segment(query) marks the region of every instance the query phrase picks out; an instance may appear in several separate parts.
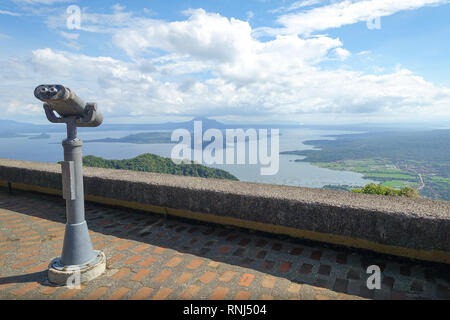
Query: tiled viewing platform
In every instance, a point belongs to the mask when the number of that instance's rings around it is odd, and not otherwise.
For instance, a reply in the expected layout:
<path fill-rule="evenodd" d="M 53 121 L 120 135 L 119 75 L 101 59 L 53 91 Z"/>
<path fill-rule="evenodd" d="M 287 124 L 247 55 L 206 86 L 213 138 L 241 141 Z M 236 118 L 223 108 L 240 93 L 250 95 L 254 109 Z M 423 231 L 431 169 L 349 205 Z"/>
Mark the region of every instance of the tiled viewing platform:
<path fill-rule="evenodd" d="M 166 219 L 160 215 L 113 208 L 87 203 L 86 216 L 95 248 L 105 252 L 108 262 L 106 273 L 100 278 L 85 285 L 79 290 L 51 286 L 46 279 L 47 266 L 51 259 L 60 255 L 65 227 L 65 202 L 59 197 L 16 191 L 11 196 L 5 188 L 0 188 L 0 299 L 226 299 L 361 299 L 450 299 L 450 274 L 448 265 L 402 259 L 361 251 L 350 250 L 283 237 L 274 236 L 231 227 L 217 226 L 176 219 Z M 382 268 L 382 290 L 369 291 L 366 286 L 366 267 L 376 264 Z"/>

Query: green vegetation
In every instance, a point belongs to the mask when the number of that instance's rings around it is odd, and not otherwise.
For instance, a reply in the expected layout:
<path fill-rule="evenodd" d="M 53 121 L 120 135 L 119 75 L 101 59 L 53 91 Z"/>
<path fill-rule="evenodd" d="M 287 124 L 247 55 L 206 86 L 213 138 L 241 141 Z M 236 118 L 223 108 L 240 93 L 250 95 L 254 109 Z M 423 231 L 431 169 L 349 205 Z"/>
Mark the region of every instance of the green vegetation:
<path fill-rule="evenodd" d="M 351 192 L 354 187 L 346 185 L 326 185 L 321 189 L 333 190 L 340 191 L 344 191 Z"/>
<path fill-rule="evenodd" d="M 388 160 L 360 159 L 362 160 L 346 160 L 328 163 L 313 163 L 313 164 L 323 168 L 342 171 L 351 171 L 360 173 L 364 175 L 364 178 L 379 182 L 384 186 L 400 189 L 407 187 L 417 188 L 420 184 L 420 179 L 418 175 L 407 171 L 398 169 Z"/>
<path fill-rule="evenodd" d="M 419 185 L 415 183 L 409 182 L 402 180 L 387 180 L 381 184 L 382 186 L 389 187 L 397 189 L 401 189 L 407 187 L 417 189 Z"/>
<path fill-rule="evenodd" d="M 391 161 L 397 161 L 401 160 L 412 161 L 411 163 L 421 164 L 425 162 L 433 165 L 437 169 L 443 170 L 440 175 L 446 177 L 450 169 L 448 166 L 450 145 L 450 130 L 434 130 L 436 131 L 412 132 L 386 132 L 376 133 L 354 134 L 336 136 L 337 140 L 326 140 L 308 141 L 304 144 L 313 145 L 322 150 L 304 150 L 287 152 L 282 154 L 293 154 L 307 156 L 307 162 L 332 162 L 349 159 L 387 159 Z"/>
<path fill-rule="evenodd" d="M 398 190 L 388 187 L 371 183 L 360 189 L 354 189 L 351 191 L 357 193 L 370 194 L 390 196 L 401 196 L 413 198 L 420 198 L 418 192 L 414 189 L 406 187 L 401 189 L 402 190 Z"/>
<path fill-rule="evenodd" d="M 380 173 L 368 173 L 367 176 L 371 178 L 388 179 L 394 179 L 411 180 L 415 181 L 417 178 L 417 176 L 413 176 L 404 174 L 396 174 L 390 173 L 392 174 Z"/>
<path fill-rule="evenodd" d="M 450 179 L 446 178 L 439 177 L 435 177 L 423 176 L 425 186 L 420 193 L 425 197 L 433 199 L 450 200 L 450 183 L 448 182 Z"/>
<path fill-rule="evenodd" d="M 130 135 L 120 138 L 109 138 L 90 140 L 84 141 L 87 143 L 121 143 L 144 144 L 173 144 L 179 142 L 171 142 L 171 132 L 143 132 L 139 133 Z M 215 137 L 209 141 L 203 141 L 202 147 L 204 149 L 213 142 L 215 141 Z M 191 148 L 194 148 L 194 139 L 192 131 L 191 134 L 192 137 L 191 142 Z M 227 141 L 224 137 L 223 142 L 223 148 L 226 148 Z M 246 135 L 245 139 L 248 143 L 249 137 Z M 222 131 L 223 136 L 226 137 L 226 132 Z M 268 138 L 270 138 L 270 134 L 268 134 Z M 256 138 L 259 139 L 259 134 Z"/>
<path fill-rule="evenodd" d="M 438 182 L 450 184 L 450 180 L 449 178 L 433 177 L 431 179 L 436 182 Z"/>
<path fill-rule="evenodd" d="M 223 170 L 211 168 L 198 164 L 194 164 L 193 162 L 181 164 L 180 165 L 176 164 L 170 159 L 151 154 L 143 154 L 133 159 L 115 160 L 107 160 L 99 157 L 89 156 L 83 157 L 83 165 L 90 167 L 105 168 L 123 170 L 127 170 L 168 174 L 177 175 L 221 179 L 238 180 L 236 177 Z"/>
<path fill-rule="evenodd" d="M 304 144 L 313 145 L 320 150 L 304 150 L 284 152 L 282 153 L 307 157 L 298 161 L 309 162 L 317 166 L 334 170 L 351 171 L 363 174 L 364 178 L 379 182 L 383 186 L 397 189 L 408 188 L 416 188 L 423 197 L 450 201 L 450 130 L 434 130 L 436 131 L 388 132 L 383 132 L 335 136 L 337 140 L 326 140 L 308 141 Z"/>

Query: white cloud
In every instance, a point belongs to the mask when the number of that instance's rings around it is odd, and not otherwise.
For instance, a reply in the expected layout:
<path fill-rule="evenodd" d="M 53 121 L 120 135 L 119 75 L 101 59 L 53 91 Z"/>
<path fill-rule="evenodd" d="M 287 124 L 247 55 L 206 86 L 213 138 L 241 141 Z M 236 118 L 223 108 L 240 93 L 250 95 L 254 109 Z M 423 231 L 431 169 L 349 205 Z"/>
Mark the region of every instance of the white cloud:
<path fill-rule="evenodd" d="M 183 81 L 169 81 L 157 80 L 162 76 L 158 69 L 144 67 L 142 62 L 124 62 L 106 57 L 93 57 L 48 49 L 34 50 L 27 72 L 21 82 L 21 91 L 31 91 L 40 82 L 60 82 L 74 89 L 81 97 L 98 102 L 107 117 L 128 117 L 132 119 L 133 115 L 140 114 L 139 120 L 144 117 L 162 117 L 191 114 L 219 116 L 239 115 L 243 117 L 266 116 L 292 120 L 300 118 L 303 114 L 314 113 L 392 115 L 401 114 L 416 118 L 418 114 L 434 114 L 440 117 L 448 115 L 448 106 L 450 102 L 450 89 L 437 87 L 412 72 L 401 68 L 391 73 L 379 75 L 368 74 L 345 70 L 328 71 L 303 63 L 291 63 L 282 55 L 278 57 L 267 52 L 263 53 L 251 70 L 253 78 L 243 80 L 222 67 L 215 70 L 216 77 L 203 80 L 188 78 Z M 25 99 L 20 104 L 26 106 L 34 103 L 33 99 Z M 12 106 L 17 106 L 17 100 L 8 102 L 11 110 Z M 26 109 L 40 115 L 41 109 Z M 0 90 L 0 96 L 6 97 Z"/>
<path fill-rule="evenodd" d="M 185 21 L 180 21 L 168 23 L 160 21 L 150 21 L 141 28 L 137 27 L 129 28 L 121 30 L 114 35 L 113 40 L 116 45 L 122 48 L 131 56 L 150 48 L 155 49 L 159 49 L 180 54 L 185 54 L 202 59 L 210 59 L 224 61 L 230 61 L 236 59 L 238 55 L 250 49 L 253 41 L 251 37 L 251 26 L 246 22 L 232 18 L 228 19 L 218 14 L 212 13 L 207 13 L 202 9 L 185 11 L 190 17 Z"/>
<path fill-rule="evenodd" d="M 287 12 L 294 11 L 298 9 L 312 6 L 320 3 L 324 1 L 322 0 L 301 0 L 303 1 L 298 1 L 293 3 L 289 6 L 285 6 L 272 10 L 271 10 L 268 12 L 274 13 Z"/>
<path fill-rule="evenodd" d="M 61 3 L 73 2 L 71 3 L 78 1 L 76 0 L 14 0 L 14 2 L 22 4 L 31 5 L 51 5 Z"/>
<path fill-rule="evenodd" d="M 26 115 L 35 114 L 39 112 L 42 112 L 42 107 L 39 103 L 29 104 L 24 105 L 24 104 L 17 100 L 12 100 L 14 101 L 10 102 L 7 108 L 6 112 L 9 113 L 17 115 Z"/>
<path fill-rule="evenodd" d="M 76 33 L 70 33 L 62 31 L 61 30 L 60 35 L 63 37 L 69 40 L 77 40 L 79 38 L 80 34 Z"/>
<path fill-rule="evenodd" d="M 21 14 L 14 12 L 4 10 L 0 10 L 0 15 L 18 16 L 21 16 Z"/>
<path fill-rule="evenodd" d="M 118 117 L 136 121 L 175 116 L 204 115 L 222 117 L 259 117 L 272 119 L 299 120 L 307 114 L 340 114 L 344 116 L 362 115 L 383 118 L 403 116 L 413 119 L 432 116 L 437 119 L 449 117 L 450 89 L 437 86 L 411 71 L 400 66 L 393 70 L 380 69 L 373 73 L 362 72 L 341 68 L 334 70 L 323 69 L 322 61 L 352 59 L 353 57 L 340 40 L 325 36 L 303 38 L 297 35 L 279 35 L 268 41 L 264 42 L 254 38 L 251 27 L 247 22 L 197 10 L 191 10 L 184 21 L 169 22 L 146 19 L 139 25 L 124 21 L 125 27 L 114 31 L 113 42 L 133 58 L 126 62 L 108 57 L 96 57 L 46 48 L 34 50 L 30 56 L 13 58 L 0 62 L 0 82 L 8 83 L 8 87 L 0 87 L 0 99 L 12 113 L 19 105 L 26 106 L 27 111 L 42 117 L 42 110 L 30 107 L 36 102 L 31 93 L 35 86 L 41 83 L 61 83 L 70 87 L 86 100 L 98 102 L 107 119 Z M 27 93 L 20 99 L 9 95 L 10 86 Z M 0 110 L 0 118 L 5 111 Z"/>
<path fill-rule="evenodd" d="M 141 25 L 141 19 L 133 16 L 134 15 L 130 12 L 123 11 L 125 8 L 119 5 L 112 6 L 113 13 L 92 13 L 87 11 L 87 8 L 81 8 L 81 25 L 79 31 L 98 33 L 109 33 L 114 32 L 121 28 Z M 61 10 L 58 12 L 54 12 L 46 17 L 46 23 L 49 28 L 58 30 L 67 28 L 67 20 L 70 14 L 65 10 Z"/>
<path fill-rule="evenodd" d="M 300 34 L 307 35 L 317 31 L 326 30 L 332 28 L 338 28 L 342 26 L 370 20 L 374 18 L 388 16 L 404 10 L 414 10 L 426 6 L 444 4 L 450 2 L 447 0 L 364 0 L 357 1 L 349 0 L 345 0 L 324 6 L 318 7 L 305 11 L 281 15 L 276 21 L 283 26 L 281 29 L 271 28 L 267 28 L 259 30 L 271 34 Z"/>
<path fill-rule="evenodd" d="M 343 61 L 350 57 L 351 55 L 351 54 L 348 50 L 341 48 L 336 48 L 335 50 L 336 56 L 337 56 L 339 60 Z"/>
<path fill-rule="evenodd" d="M 116 12 L 124 11 L 126 8 L 126 7 L 119 4 L 116 4 L 112 6 L 113 10 Z"/>

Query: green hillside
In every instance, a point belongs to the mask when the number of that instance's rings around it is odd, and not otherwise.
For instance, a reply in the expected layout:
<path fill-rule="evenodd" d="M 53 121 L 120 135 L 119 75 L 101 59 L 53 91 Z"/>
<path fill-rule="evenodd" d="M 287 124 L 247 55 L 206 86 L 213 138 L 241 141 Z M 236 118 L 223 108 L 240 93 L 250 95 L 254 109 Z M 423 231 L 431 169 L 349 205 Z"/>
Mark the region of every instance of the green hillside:
<path fill-rule="evenodd" d="M 211 168 L 197 164 L 182 164 L 178 165 L 172 162 L 172 160 L 168 158 L 164 158 L 153 154 L 143 154 L 133 159 L 115 160 L 107 160 L 99 157 L 91 156 L 87 156 L 83 158 L 83 165 L 89 167 L 106 168 L 122 170 L 127 170 L 168 174 L 206 178 L 238 180 L 236 177 L 223 170 Z"/>
<path fill-rule="evenodd" d="M 283 152 L 281 154 L 305 156 L 305 158 L 296 161 L 309 162 L 317 166 L 334 170 L 353 171 L 363 174 L 365 178 L 381 183 L 383 187 L 388 187 L 400 190 L 404 188 L 414 188 L 424 197 L 435 199 L 450 201 L 450 129 L 429 131 L 389 132 L 380 132 L 360 134 L 353 134 L 333 136 L 336 140 L 324 140 L 308 141 L 304 144 L 315 146 L 316 150 L 302 150 Z"/>

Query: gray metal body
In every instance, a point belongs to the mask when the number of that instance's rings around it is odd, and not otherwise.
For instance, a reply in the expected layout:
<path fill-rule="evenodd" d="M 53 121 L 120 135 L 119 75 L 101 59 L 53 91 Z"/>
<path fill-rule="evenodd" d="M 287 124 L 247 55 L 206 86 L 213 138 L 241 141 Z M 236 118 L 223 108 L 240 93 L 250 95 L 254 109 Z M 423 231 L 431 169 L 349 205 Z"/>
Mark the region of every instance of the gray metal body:
<path fill-rule="evenodd" d="M 50 105 L 51 105 L 52 109 L 62 116 L 78 116 L 84 113 L 84 109 L 86 104 L 74 93 L 70 89 L 60 85 L 40 85 L 35 90 L 35 96 L 42 101 Z"/>
<path fill-rule="evenodd" d="M 82 162 L 82 141 L 76 137 L 76 125 L 74 120 L 67 123 L 69 135 L 67 139 L 63 141 L 64 155 L 64 162 L 62 163 L 63 189 L 63 196 L 66 201 L 66 210 L 67 222 L 61 259 L 61 263 L 65 266 L 82 265 L 92 260 L 97 256 L 94 252 L 85 219 L 84 196 Z"/>
<path fill-rule="evenodd" d="M 41 85 L 35 89 L 34 94 L 36 98 L 44 102 L 44 107 L 47 117 L 51 122 L 58 123 L 66 123 L 65 118 L 72 117 L 76 117 L 76 127 L 97 127 L 104 121 L 101 113 L 97 111 L 97 105 L 94 103 L 86 103 L 73 92 L 70 89 L 60 85 Z M 59 118 L 51 113 L 57 112 L 62 117 Z"/>
<path fill-rule="evenodd" d="M 44 102 L 44 110 L 49 121 L 53 123 L 65 123 L 67 126 L 67 138 L 62 143 L 64 151 L 64 161 L 61 165 L 62 169 L 63 189 L 63 197 L 66 201 L 66 211 L 67 221 L 61 259 L 57 260 L 62 268 L 84 266 L 94 261 L 98 258 L 98 252 L 94 251 L 85 218 L 84 197 L 82 162 L 82 141 L 77 138 L 77 127 L 95 127 L 100 125 L 103 119 L 101 114 L 97 110 L 97 105 L 94 103 L 85 103 L 67 88 L 59 85 L 43 85 L 35 88 L 35 97 Z M 59 118 L 55 113 L 55 111 L 61 116 Z"/>

